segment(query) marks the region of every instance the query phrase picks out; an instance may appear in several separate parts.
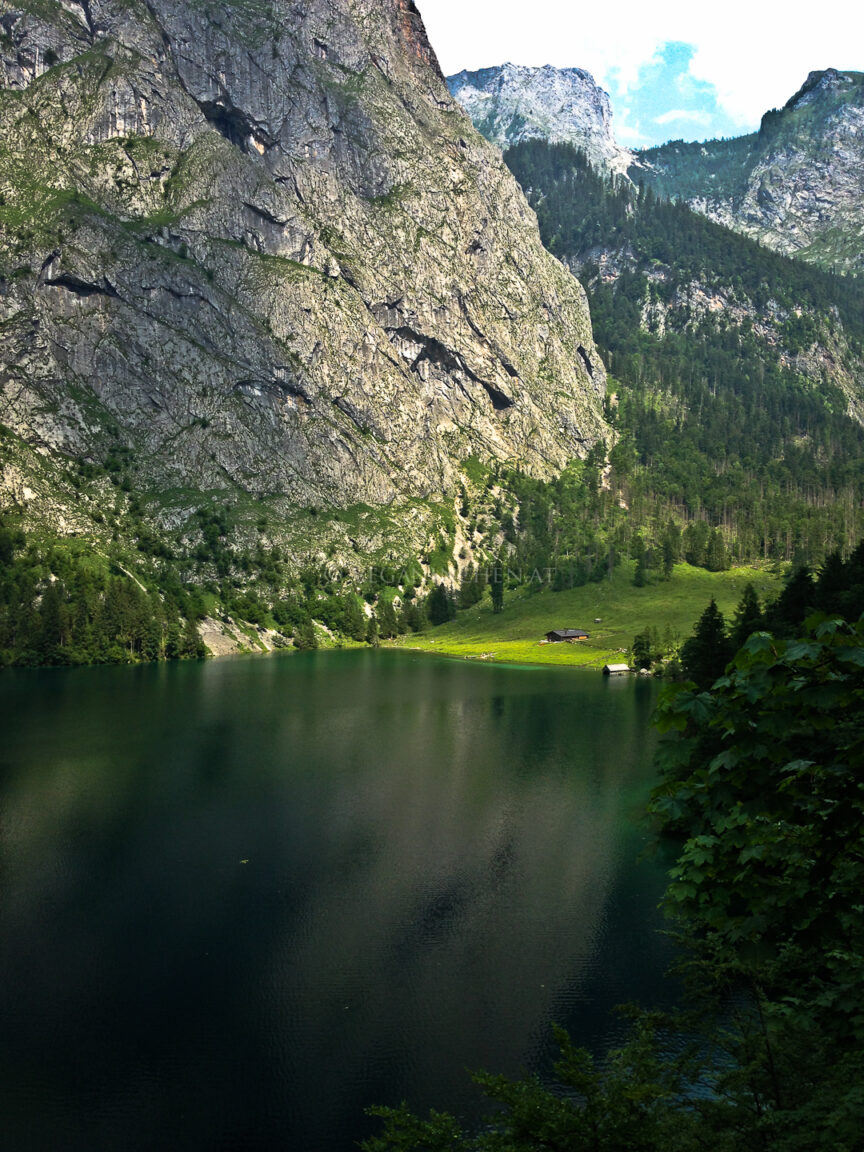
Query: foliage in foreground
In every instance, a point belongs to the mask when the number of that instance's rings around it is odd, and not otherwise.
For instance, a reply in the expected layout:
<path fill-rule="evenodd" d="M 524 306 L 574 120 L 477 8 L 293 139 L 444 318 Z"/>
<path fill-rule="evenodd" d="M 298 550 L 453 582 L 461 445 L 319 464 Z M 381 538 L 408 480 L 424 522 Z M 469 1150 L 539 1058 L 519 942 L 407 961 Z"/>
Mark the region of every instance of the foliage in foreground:
<path fill-rule="evenodd" d="M 375 1111 L 384 1121 L 383 1133 L 365 1143 L 366 1152 L 461 1149 L 473 1152 L 617 1152 L 766 1149 L 776 1152 L 853 1152 L 864 1147 L 864 719 L 864 618 L 855 625 L 823 616 L 810 619 L 802 639 L 776 640 L 766 632 L 752 635 L 710 692 L 679 684 L 666 691 L 660 709 L 662 779 L 651 806 L 681 850 L 664 900 L 680 945 L 689 1009 L 670 1019 L 636 1012 L 633 1039 L 598 1066 L 559 1032 L 562 1053 L 554 1084 L 481 1075 L 475 1079 L 501 1110 L 478 1132 L 470 1132 L 444 1113 L 420 1120 L 405 1109 Z"/>
<path fill-rule="evenodd" d="M 405 1107 L 371 1111 L 385 1121 L 382 1134 L 363 1143 L 364 1152 L 408 1152 L 414 1150 L 437 1152 L 461 1149 L 480 1152 L 534 1152 L 539 1148 L 575 1151 L 613 1148 L 644 1149 L 680 1147 L 697 1148 L 697 1144 L 673 1145 L 671 1141 L 681 1134 L 681 1123 L 674 1104 L 686 1089 L 678 1066 L 664 1059 L 653 1022 L 647 1017 L 638 1024 L 633 1040 L 611 1056 L 605 1068 L 599 1070 L 588 1051 L 574 1047 L 564 1030 L 555 1030 L 562 1054 L 554 1067 L 557 1085 L 554 1091 L 534 1075 L 516 1081 L 500 1076 L 477 1074 L 473 1078 L 489 1099 L 505 1110 L 489 1119 L 481 1132 L 468 1132 L 452 1115 L 434 1112 L 425 1120 L 415 1116 Z M 640 1083 L 633 1081 L 638 1068 Z"/>
<path fill-rule="evenodd" d="M 787 1013 L 806 1016 L 816 1030 L 828 1029 L 838 1044 L 845 1038 L 864 1043 L 864 839 L 864 620 L 851 627 L 838 619 L 816 617 L 801 640 L 778 642 L 765 632 L 753 635 L 709 693 L 680 686 L 666 695 L 660 711 L 660 727 L 675 737 L 662 743 L 660 757 L 664 780 L 652 802 L 667 832 L 686 838 L 665 901 L 692 934 L 699 954 L 760 983 Z"/>

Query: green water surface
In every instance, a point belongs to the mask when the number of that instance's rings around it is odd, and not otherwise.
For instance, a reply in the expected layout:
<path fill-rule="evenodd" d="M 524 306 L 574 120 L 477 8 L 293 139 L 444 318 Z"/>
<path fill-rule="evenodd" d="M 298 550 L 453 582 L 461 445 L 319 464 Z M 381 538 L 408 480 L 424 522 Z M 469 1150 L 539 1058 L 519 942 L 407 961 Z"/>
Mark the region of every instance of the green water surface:
<path fill-rule="evenodd" d="M 658 866 L 637 860 L 648 834 L 639 817 L 651 777 L 653 685 L 555 669 L 499 668 L 408 653 L 360 651 L 300 654 L 152 667 L 6 672 L 0 678 L 0 1113 L 7 1152 L 276 1150 L 347 1152 L 370 1128 L 362 1108 L 373 1102 L 445 1107 L 474 1117 L 479 1106 L 464 1068 L 512 1072 L 549 1063 L 549 1023 L 562 1022 L 583 1042 L 601 1049 L 621 1032 L 607 1009 L 632 997 L 662 1003 L 672 994 L 662 974 L 668 959 L 656 907 L 663 880 Z"/>

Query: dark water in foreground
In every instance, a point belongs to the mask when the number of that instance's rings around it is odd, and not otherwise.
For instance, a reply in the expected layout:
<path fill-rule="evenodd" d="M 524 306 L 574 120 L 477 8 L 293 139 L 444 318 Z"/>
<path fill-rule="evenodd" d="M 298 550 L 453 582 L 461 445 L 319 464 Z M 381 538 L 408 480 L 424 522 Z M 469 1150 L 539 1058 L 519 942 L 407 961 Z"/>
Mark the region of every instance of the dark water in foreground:
<path fill-rule="evenodd" d="M 108 1150 L 347 1152 L 370 1128 L 363 1106 L 401 1100 L 477 1115 L 478 1100 L 465 1067 L 513 1073 L 548 1063 L 550 1021 L 567 1024 L 578 1041 L 602 1047 L 620 1027 L 606 1010 L 623 999 L 667 1000 L 665 944 L 653 931 L 662 879 L 656 866 L 635 863 L 645 835 L 636 822 L 650 779 L 651 685 L 568 671 L 497 668 L 389 652 L 304 654 L 164 667 L 7 673 L 0 676 L 0 1138 L 4 1152 L 101 1152 Z"/>

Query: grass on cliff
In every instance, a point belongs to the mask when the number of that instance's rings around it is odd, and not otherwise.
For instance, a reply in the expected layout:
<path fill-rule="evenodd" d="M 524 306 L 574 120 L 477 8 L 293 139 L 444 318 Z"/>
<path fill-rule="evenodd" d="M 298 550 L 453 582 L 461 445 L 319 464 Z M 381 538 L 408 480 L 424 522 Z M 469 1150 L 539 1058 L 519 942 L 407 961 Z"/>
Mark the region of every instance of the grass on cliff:
<path fill-rule="evenodd" d="M 738 568 L 716 574 L 684 564 L 676 565 L 670 581 L 655 581 L 639 589 L 633 585 L 634 563 L 628 562 L 616 569 L 611 579 L 562 592 L 544 591 L 532 593 L 521 590 L 505 593 L 504 610 L 495 616 L 488 596 L 476 607 L 460 612 L 451 623 L 397 640 L 396 646 L 422 649 L 445 655 L 474 659 L 485 657 L 500 662 L 560 665 L 601 669 L 607 662 L 623 662 L 636 634 L 650 626 L 684 641 L 713 596 L 729 621 L 748 581 L 753 583 L 762 600 L 773 598 L 781 588 L 781 578 L 766 569 Z M 571 644 L 539 644 L 546 632 L 562 628 L 581 628 L 589 633 L 590 640 Z"/>

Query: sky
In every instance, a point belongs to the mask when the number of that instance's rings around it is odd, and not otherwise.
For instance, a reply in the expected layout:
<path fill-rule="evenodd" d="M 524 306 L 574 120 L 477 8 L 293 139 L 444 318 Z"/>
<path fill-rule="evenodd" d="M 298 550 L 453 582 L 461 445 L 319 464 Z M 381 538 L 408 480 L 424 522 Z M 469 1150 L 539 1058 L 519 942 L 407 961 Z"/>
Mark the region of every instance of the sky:
<path fill-rule="evenodd" d="M 416 0 L 445 75 L 509 62 L 529 66 L 579 67 L 588 70 L 611 95 L 618 142 L 635 148 L 678 138 L 693 140 L 742 134 L 758 128 L 763 112 L 782 105 L 801 87 L 810 71 L 829 68 L 864 71 L 864 3 L 860 0 L 825 0 L 819 5 L 759 0 L 725 0 L 719 5 L 695 0 L 433 0 Z"/>

